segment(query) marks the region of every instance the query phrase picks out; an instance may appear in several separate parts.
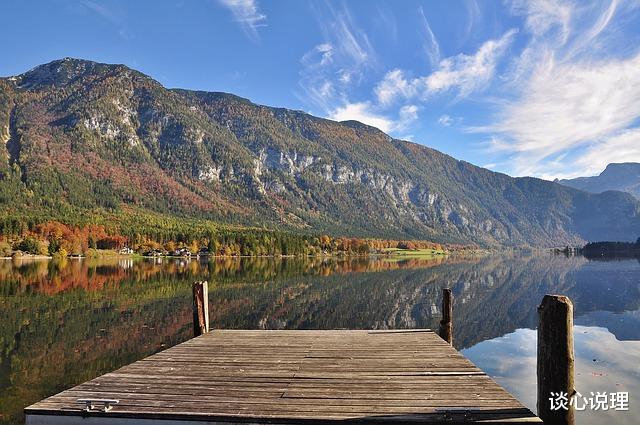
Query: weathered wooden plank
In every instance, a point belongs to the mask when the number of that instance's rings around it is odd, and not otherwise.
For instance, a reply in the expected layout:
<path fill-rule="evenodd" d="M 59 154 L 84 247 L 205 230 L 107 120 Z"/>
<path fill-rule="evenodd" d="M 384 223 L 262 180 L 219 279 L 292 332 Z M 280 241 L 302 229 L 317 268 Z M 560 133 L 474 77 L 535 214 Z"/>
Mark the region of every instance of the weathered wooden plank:
<path fill-rule="evenodd" d="M 259 416 L 253 416 L 249 413 L 242 416 L 219 415 L 214 417 L 212 423 L 210 415 L 187 412 L 181 412 L 174 410 L 170 412 L 161 412 L 149 411 L 143 412 L 147 418 L 140 421 L 138 412 L 124 412 L 106 417 L 100 414 L 96 414 L 90 417 L 70 416 L 57 416 L 56 414 L 73 415 L 73 412 L 51 412 L 49 416 L 32 415 L 28 420 L 27 425 L 111 425 L 115 417 L 119 424 L 134 425 L 149 425 L 151 420 L 153 425 L 185 425 L 185 423 L 202 423 L 197 421 L 201 421 L 210 424 L 258 424 L 267 423 L 275 425 L 303 424 L 307 425 L 332 424 L 339 420 L 341 424 L 386 423 L 431 423 L 464 424 L 471 423 L 463 416 L 436 411 L 432 413 L 418 414 L 376 415 L 364 417 L 358 414 L 342 415 L 332 415 L 325 413 L 312 412 L 307 414 L 303 413 L 294 418 L 285 418 L 275 415 L 263 414 Z M 485 425 L 502 425 L 540 423 L 539 417 L 531 416 L 523 416 L 527 414 L 523 409 L 501 409 L 497 412 L 490 412 L 474 413 L 474 420 Z M 44 420 L 38 421 L 39 416 Z"/>
<path fill-rule="evenodd" d="M 108 417 L 116 417 L 219 422 L 320 423 L 324 421 L 351 420 L 359 422 L 410 422 L 419 417 L 421 422 L 455 421 L 446 411 L 453 409 L 470 409 L 474 420 L 521 420 L 524 424 L 536 416 L 432 331 L 424 330 L 395 331 L 214 331 L 77 386 L 27 408 L 26 415 L 47 414 L 81 415 L 77 398 L 113 398 L 121 401 Z M 91 412 L 90 417 L 102 417 L 100 413 Z M 465 421 L 470 417 L 468 413 L 458 418 Z"/>
<path fill-rule="evenodd" d="M 221 406 L 252 407 L 259 410 L 280 411 L 286 412 L 298 410 L 345 411 L 370 411 L 375 407 L 376 412 L 394 412 L 398 410 L 436 408 L 443 406 L 463 406 L 476 408 L 501 407 L 521 407 L 515 398 L 503 400 L 496 398 L 487 399 L 472 397 L 468 399 L 462 398 L 445 400 L 441 398 L 430 398 L 386 399 L 382 402 L 372 403 L 371 397 L 355 397 L 351 398 L 343 397 L 292 397 L 284 396 L 280 403 L 273 402 L 281 397 L 249 397 L 242 399 L 236 397 L 200 395 L 196 398 L 192 397 L 179 397 L 162 394 L 133 394 L 104 392 L 100 396 L 119 400 L 118 408 L 131 405 L 164 407 L 171 406 L 192 406 L 202 411 L 208 411 L 213 413 Z M 58 404 L 64 404 L 78 409 L 77 399 L 83 396 L 77 392 L 71 392 L 52 401 Z"/>

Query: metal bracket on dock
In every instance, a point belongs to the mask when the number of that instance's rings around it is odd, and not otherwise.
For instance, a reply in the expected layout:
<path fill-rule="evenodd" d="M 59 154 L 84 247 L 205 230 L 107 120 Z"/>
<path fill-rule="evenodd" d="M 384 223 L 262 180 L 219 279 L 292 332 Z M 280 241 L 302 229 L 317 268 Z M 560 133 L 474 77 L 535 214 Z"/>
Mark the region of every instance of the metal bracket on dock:
<path fill-rule="evenodd" d="M 86 412 L 97 411 L 107 412 L 112 409 L 114 405 L 119 403 L 119 400 L 115 399 L 78 399 L 77 402 L 86 404 L 84 409 Z"/>

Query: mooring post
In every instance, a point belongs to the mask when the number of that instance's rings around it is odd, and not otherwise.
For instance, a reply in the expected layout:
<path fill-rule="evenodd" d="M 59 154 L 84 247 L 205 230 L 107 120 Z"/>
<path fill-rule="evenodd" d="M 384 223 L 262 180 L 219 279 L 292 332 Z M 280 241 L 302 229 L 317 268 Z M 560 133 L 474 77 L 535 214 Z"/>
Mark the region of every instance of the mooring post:
<path fill-rule="evenodd" d="M 199 281 L 193 283 L 193 314 L 194 338 L 205 333 L 209 332 L 208 294 L 208 281 Z"/>
<path fill-rule="evenodd" d="M 539 314 L 537 352 L 537 405 L 538 415 L 546 425 L 574 425 L 574 406 L 570 405 L 570 400 L 574 393 L 574 362 L 573 323 L 573 304 L 568 297 L 560 295 L 545 295 L 538 309 Z"/>
<path fill-rule="evenodd" d="M 445 288 L 443 290 L 442 313 L 442 319 L 440 322 L 439 336 L 450 344 L 452 344 L 452 304 L 453 302 L 451 289 Z"/>

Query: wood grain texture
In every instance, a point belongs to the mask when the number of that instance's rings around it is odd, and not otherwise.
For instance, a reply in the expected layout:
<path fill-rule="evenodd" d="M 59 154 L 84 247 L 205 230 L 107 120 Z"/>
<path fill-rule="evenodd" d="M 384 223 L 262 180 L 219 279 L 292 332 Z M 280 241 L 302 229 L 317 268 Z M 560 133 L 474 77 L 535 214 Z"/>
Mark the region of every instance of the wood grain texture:
<path fill-rule="evenodd" d="M 538 308 L 539 313 L 537 355 L 537 405 L 538 415 L 544 420 L 545 424 L 556 425 L 573 425 L 575 421 L 575 413 L 572 405 L 567 409 L 553 409 L 550 402 L 550 398 L 555 398 L 554 394 L 564 393 L 568 400 L 574 393 L 574 365 L 575 361 L 573 335 L 573 304 L 568 297 L 560 295 L 545 295 L 541 304 Z"/>
<path fill-rule="evenodd" d="M 199 336 L 205 333 L 209 332 L 208 294 L 208 281 L 199 281 L 194 283 L 192 288 L 193 302 L 193 314 L 194 336 L 195 337 Z"/>
<path fill-rule="evenodd" d="M 477 421 L 485 423 L 530 423 L 538 421 L 538 417 L 431 330 L 391 331 L 251 331 L 215 330 L 48 398 L 25 409 L 27 416 L 48 415 L 86 416 L 77 402 L 79 398 L 116 398 L 121 402 L 109 413 L 91 412 L 90 416 L 118 419 L 128 418 L 219 423 L 320 423 L 428 422 L 467 423 Z"/>
<path fill-rule="evenodd" d="M 453 316 L 453 297 L 451 289 L 445 288 L 443 289 L 442 312 L 442 318 L 440 322 L 439 333 L 442 339 L 447 341 L 451 346 L 453 341 L 453 322 L 452 324 Z"/>

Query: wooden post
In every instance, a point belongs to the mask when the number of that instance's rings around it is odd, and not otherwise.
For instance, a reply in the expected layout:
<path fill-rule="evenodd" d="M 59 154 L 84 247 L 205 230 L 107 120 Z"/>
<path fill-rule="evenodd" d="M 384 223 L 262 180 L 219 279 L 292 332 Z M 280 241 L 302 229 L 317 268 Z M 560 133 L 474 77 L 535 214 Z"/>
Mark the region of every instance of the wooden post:
<path fill-rule="evenodd" d="M 447 288 L 443 289 L 442 314 L 442 319 L 440 322 L 439 336 L 450 344 L 452 344 L 452 306 L 453 300 L 451 290 Z"/>
<path fill-rule="evenodd" d="M 554 407 L 558 405 L 558 396 L 561 392 L 569 401 L 574 393 L 574 362 L 573 323 L 573 306 L 571 301 L 568 297 L 560 295 L 545 295 L 538 309 L 539 316 L 537 350 L 537 405 L 538 415 L 546 425 L 574 425 L 574 410 L 567 400 L 567 408 L 553 409 L 550 398 L 554 399 Z"/>
<path fill-rule="evenodd" d="M 208 294 L 208 281 L 203 281 L 201 282 L 194 282 L 193 287 L 193 314 L 194 338 L 205 333 L 209 332 Z"/>

